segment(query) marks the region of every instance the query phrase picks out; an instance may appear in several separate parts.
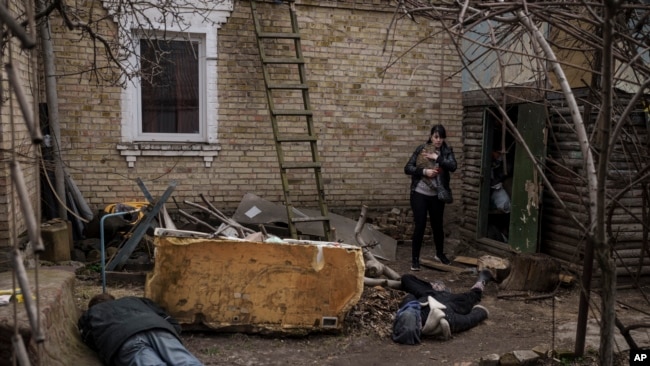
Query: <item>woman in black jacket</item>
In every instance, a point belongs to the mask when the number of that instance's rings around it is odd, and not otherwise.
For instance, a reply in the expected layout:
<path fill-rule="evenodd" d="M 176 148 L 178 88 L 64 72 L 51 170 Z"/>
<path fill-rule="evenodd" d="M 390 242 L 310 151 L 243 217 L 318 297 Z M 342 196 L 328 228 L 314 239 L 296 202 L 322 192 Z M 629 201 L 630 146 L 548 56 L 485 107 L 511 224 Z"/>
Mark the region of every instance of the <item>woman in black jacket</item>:
<path fill-rule="evenodd" d="M 432 127 L 428 141 L 417 147 L 404 168 L 404 172 L 412 178 L 410 190 L 410 204 L 413 212 L 414 224 L 414 229 L 412 237 L 412 263 L 411 270 L 416 271 L 420 270 L 420 254 L 428 215 L 430 220 L 436 251 L 435 259 L 444 264 L 450 263 L 444 252 L 444 242 L 443 219 L 445 204 L 451 202 L 450 173 L 457 169 L 457 163 L 452 148 L 445 143 L 446 133 L 445 127 L 439 124 Z"/>

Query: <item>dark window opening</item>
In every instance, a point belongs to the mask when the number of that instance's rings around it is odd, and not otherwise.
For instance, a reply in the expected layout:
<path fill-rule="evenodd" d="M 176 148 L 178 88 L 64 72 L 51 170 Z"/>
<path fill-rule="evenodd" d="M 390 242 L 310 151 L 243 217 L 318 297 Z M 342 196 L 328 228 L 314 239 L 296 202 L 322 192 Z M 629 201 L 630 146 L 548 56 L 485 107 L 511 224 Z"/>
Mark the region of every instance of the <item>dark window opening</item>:
<path fill-rule="evenodd" d="M 199 83 L 198 42 L 153 40 L 141 39 L 141 89 L 142 133 L 175 133 L 200 134 L 200 102 Z"/>

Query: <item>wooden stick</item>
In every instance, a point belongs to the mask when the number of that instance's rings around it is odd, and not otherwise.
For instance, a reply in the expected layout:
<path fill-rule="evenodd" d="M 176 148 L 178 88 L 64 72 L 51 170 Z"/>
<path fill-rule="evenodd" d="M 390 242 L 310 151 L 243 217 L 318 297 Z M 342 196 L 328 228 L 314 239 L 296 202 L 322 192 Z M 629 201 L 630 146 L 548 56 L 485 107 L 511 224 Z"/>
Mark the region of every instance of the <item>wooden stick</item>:
<path fill-rule="evenodd" d="M 211 225 L 199 219 L 188 213 L 183 210 L 179 209 L 178 211 L 181 215 L 185 217 L 193 224 L 200 224 L 206 227 L 212 231 L 214 232 L 218 231 L 218 229 Z"/>
<path fill-rule="evenodd" d="M 251 229 L 245 227 L 241 225 L 235 221 L 228 218 L 224 215 L 217 211 L 214 211 L 208 208 L 192 202 L 186 200 L 185 203 L 192 206 L 200 209 L 220 219 L 223 223 L 232 227 L 237 231 L 240 238 L 246 237 L 245 233 L 254 233 L 255 231 Z"/>
<path fill-rule="evenodd" d="M 357 242 L 362 248 L 363 252 L 363 256 L 365 260 L 367 269 L 367 273 L 373 276 L 377 276 L 383 275 L 393 280 L 397 280 L 401 278 L 399 274 L 387 266 L 377 260 L 367 247 L 369 247 L 365 242 L 361 235 L 366 220 L 367 206 L 363 204 L 359 218 L 355 227 L 355 238 Z"/>
<path fill-rule="evenodd" d="M 243 238 L 245 232 L 249 234 L 256 232 L 253 230 L 245 227 L 228 217 L 220 211 L 211 203 L 207 200 L 203 194 L 200 194 L 200 196 L 213 213 L 225 223 L 231 226 L 239 231 Z"/>
<path fill-rule="evenodd" d="M 505 298 L 524 297 L 520 300 L 528 301 L 533 300 L 539 300 L 544 299 L 551 298 L 556 295 L 555 294 L 555 293 L 548 294 L 535 296 L 531 296 L 527 293 L 523 293 L 519 294 L 507 294 L 497 295 L 497 298 Z"/>

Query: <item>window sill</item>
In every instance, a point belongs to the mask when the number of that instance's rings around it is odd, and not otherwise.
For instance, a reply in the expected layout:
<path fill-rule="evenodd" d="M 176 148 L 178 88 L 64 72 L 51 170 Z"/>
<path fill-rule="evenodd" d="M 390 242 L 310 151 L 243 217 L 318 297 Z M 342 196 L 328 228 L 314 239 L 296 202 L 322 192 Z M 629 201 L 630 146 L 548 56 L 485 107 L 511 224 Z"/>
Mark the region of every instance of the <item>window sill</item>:
<path fill-rule="evenodd" d="M 134 168 L 138 157 L 151 156 L 165 156 L 174 157 L 185 156 L 190 157 L 197 156 L 202 157 L 206 168 L 209 168 L 215 156 L 217 156 L 221 148 L 218 144 L 173 144 L 169 143 L 165 144 L 155 143 L 131 143 L 129 144 L 117 144 L 117 150 L 120 151 L 120 155 L 124 156 L 129 168 Z"/>

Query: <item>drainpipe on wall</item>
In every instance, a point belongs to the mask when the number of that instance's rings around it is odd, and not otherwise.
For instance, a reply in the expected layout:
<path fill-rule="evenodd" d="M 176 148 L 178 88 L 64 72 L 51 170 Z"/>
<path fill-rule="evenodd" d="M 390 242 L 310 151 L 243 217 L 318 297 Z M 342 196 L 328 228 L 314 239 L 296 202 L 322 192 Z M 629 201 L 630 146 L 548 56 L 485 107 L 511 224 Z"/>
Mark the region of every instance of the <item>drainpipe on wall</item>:
<path fill-rule="evenodd" d="M 53 155 L 55 166 L 55 191 L 59 201 L 58 210 L 59 217 L 63 219 L 67 219 L 65 186 L 63 166 L 61 156 L 61 141 L 58 108 L 58 101 L 57 86 L 55 76 L 55 72 L 54 55 L 50 30 L 49 25 L 49 18 L 46 17 L 39 22 L 38 29 L 41 40 L 45 79 L 45 88 L 46 100 L 48 108 L 48 114 L 53 146 Z M 45 8 L 45 4 L 41 0 L 36 2 L 38 9 L 37 13 L 41 11 Z"/>

